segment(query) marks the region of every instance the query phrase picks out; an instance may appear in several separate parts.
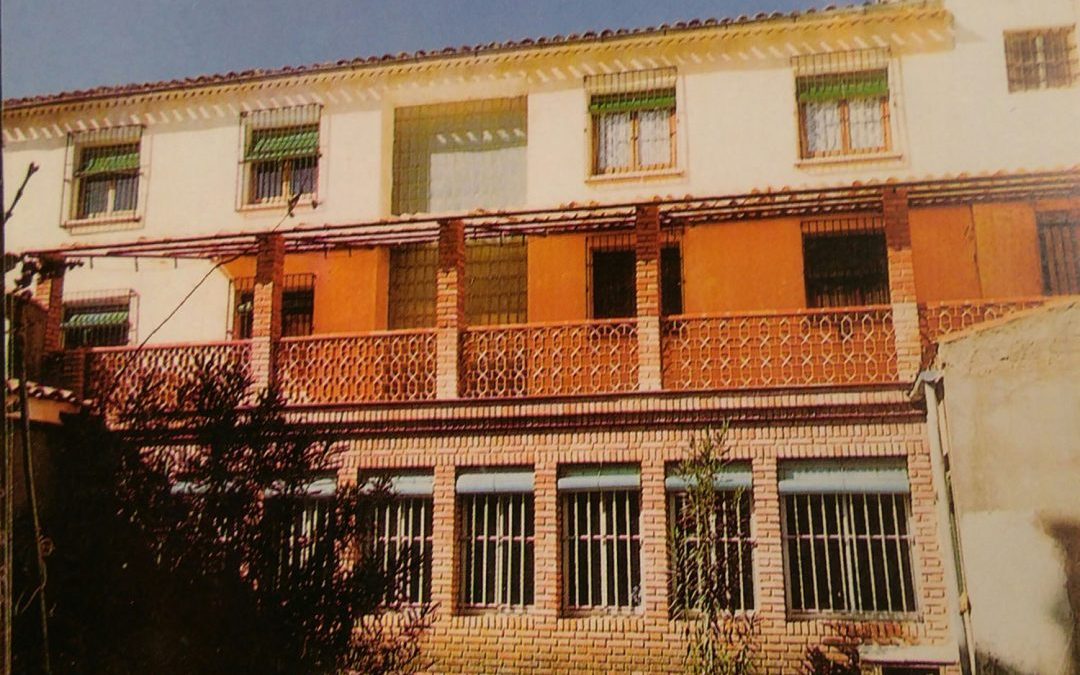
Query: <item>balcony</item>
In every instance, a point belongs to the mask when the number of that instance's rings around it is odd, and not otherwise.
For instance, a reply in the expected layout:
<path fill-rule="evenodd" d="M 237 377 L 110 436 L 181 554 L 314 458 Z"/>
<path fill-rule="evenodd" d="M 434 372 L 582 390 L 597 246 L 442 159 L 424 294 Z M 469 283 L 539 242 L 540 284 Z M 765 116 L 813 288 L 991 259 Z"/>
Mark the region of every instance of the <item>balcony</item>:
<path fill-rule="evenodd" d="M 665 391 L 709 391 L 837 386 L 867 386 L 899 383 L 897 335 L 891 306 L 874 306 L 833 309 L 666 317 L 660 327 L 660 383 Z M 642 339 L 637 320 L 596 321 L 470 327 L 460 330 L 456 376 L 458 398 L 481 400 L 611 395 L 642 390 Z M 285 399 L 291 405 L 343 405 L 423 402 L 437 399 L 439 370 L 437 330 L 420 330 L 283 338 L 276 348 L 276 377 Z M 217 343 L 93 349 L 70 356 L 83 356 L 87 397 L 99 397 L 114 389 L 113 402 L 137 394 L 144 385 L 171 389 L 202 362 L 250 364 L 253 349 L 247 340 Z M 1044 298 L 939 303 L 919 306 L 919 333 L 923 365 L 929 364 L 936 339 L 976 324 L 1041 304 Z"/>

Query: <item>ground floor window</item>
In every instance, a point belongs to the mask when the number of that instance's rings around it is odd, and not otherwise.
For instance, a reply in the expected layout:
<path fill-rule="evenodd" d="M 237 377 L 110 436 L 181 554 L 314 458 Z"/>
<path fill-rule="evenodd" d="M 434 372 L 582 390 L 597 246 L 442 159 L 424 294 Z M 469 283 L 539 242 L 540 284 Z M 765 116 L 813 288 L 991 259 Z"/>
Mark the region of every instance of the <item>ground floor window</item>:
<path fill-rule="evenodd" d="M 393 577 L 387 596 L 387 603 L 423 604 L 431 602 L 433 542 L 433 475 L 420 473 L 371 476 L 365 482 L 370 485 L 383 479 L 389 485 L 389 498 L 372 500 L 365 508 L 362 517 L 364 530 L 363 539 L 370 553 L 379 561 L 383 572 Z"/>

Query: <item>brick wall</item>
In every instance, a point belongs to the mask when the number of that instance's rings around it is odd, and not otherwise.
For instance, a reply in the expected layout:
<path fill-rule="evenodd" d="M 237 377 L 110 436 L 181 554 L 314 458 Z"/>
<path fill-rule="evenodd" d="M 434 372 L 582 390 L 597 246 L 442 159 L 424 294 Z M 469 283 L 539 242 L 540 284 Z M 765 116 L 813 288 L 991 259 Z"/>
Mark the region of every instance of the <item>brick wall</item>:
<path fill-rule="evenodd" d="M 565 430 L 408 434 L 377 434 L 348 441 L 342 478 L 370 468 L 430 468 L 434 470 L 434 524 L 433 599 L 440 604 L 436 622 L 425 640 L 425 654 L 434 661 L 431 672 L 683 672 L 681 627 L 668 616 L 668 571 L 665 466 L 686 456 L 690 439 L 703 430 L 690 424 L 608 426 L 595 421 L 592 426 Z M 758 654 L 764 672 L 798 672 L 806 647 L 833 638 L 843 629 L 835 620 L 787 621 L 777 479 L 777 462 L 797 458 L 906 457 L 911 487 L 911 522 L 919 612 L 908 621 L 853 621 L 851 630 L 867 642 L 885 645 L 940 645 L 948 640 L 943 562 L 940 557 L 929 454 L 924 427 L 915 409 L 908 416 L 855 415 L 845 421 L 819 422 L 794 414 L 790 423 L 735 425 L 729 432 L 730 457 L 752 462 L 755 551 L 755 595 L 760 626 Z M 598 462 L 635 463 L 641 470 L 642 607 L 632 614 L 568 616 L 562 610 L 557 472 L 563 464 Z M 519 613 L 460 613 L 456 605 L 455 479 L 458 468 L 531 464 L 535 473 L 535 606 Z M 873 401 L 888 401 L 899 410 L 909 405 L 900 389 L 858 392 L 715 396 L 680 399 L 641 396 L 619 400 L 539 403 L 519 411 L 534 416 L 583 414 L 605 406 L 628 414 L 648 410 L 761 406 L 781 412 L 815 401 L 856 413 Z M 434 406 L 428 409 L 373 410 L 350 414 L 353 423 L 397 417 L 452 418 L 454 408 Z M 483 410 L 463 404 L 459 408 L 471 416 L 514 416 L 516 406 L 508 404 Z"/>

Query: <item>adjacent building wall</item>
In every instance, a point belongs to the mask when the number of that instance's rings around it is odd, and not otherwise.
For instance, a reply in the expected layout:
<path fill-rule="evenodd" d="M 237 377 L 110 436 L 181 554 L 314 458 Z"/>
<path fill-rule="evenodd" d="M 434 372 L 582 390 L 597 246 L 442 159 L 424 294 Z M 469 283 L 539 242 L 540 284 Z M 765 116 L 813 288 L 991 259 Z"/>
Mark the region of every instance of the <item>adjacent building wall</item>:
<path fill-rule="evenodd" d="M 949 340 L 941 345 L 937 365 L 944 373 L 944 404 L 947 423 L 947 444 L 977 659 L 986 667 L 997 665 L 1008 673 L 1080 673 L 1080 397 L 1080 302 L 1073 299 L 1021 314 Z"/>

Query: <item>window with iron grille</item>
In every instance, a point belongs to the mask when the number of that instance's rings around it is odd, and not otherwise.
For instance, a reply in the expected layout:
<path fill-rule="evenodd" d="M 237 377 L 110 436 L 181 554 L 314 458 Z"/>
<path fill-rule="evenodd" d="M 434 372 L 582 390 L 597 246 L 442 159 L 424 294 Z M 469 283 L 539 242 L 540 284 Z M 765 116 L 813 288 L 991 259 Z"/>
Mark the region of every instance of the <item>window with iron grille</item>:
<path fill-rule="evenodd" d="M 804 270 L 807 306 L 813 308 L 858 306 L 889 304 L 889 277 L 886 241 L 883 224 L 880 218 L 841 218 L 804 221 L 802 227 Z"/>
<path fill-rule="evenodd" d="M 819 54 L 795 57 L 796 95 L 799 108 L 801 156 L 805 158 L 837 157 L 885 152 L 891 148 L 889 76 L 888 72 L 889 52 L 881 48 L 846 52 Z"/>
<path fill-rule="evenodd" d="M 282 337 L 304 336 L 313 334 L 314 298 L 314 288 L 315 274 L 304 273 L 285 275 L 282 295 L 281 322 Z M 248 339 L 252 338 L 254 310 L 254 277 L 241 277 L 233 281 L 233 331 L 234 339 Z"/>
<path fill-rule="evenodd" d="M 591 76 L 585 79 L 585 88 L 589 95 L 589 109 L 592 121 L 593 175 L 601 175 L 670 169 L 676 167 L 676 88 L 677 72 L 674 67 Z"/>
<path fill-rule="evenodd" d="M 524 236 L 504 236 L 482 239 L 468 240 L 466 244 L 466 287 L 465 308 L 466 320 L 471 325 L 493 325 L 527 322 L 527 248 Z"/>
<path fill-rule="evenodd" d="M 388 322 L 391 329 L 429 328 L 435 326 L 435 309 L 438 260 L 438 253 L 436 244 L 415 244 L 392 247 L 390 252 Z"/>
<path fill-rule="evenodd" d="M 392 498 L 367 505 L 362 513 L 363 541 L 369 552 L 380 564 L 383 572 L 391 576 L 392 580 L 386 596 L 386 603 L 422 604 L 431 602 L 433 535 L 433 475 L 429 473 L 417 474 L 401 474 L 388 476 Z"/>
<path fill-rule="evenodd" d="M 592 319 L 627 318 L 637 316 L 635 237 L 631 234 L 590 237 L 587 243 L 589 252 L 587 277 L 589 301 Z M 683 310 L 681 248 L 673 235 L 665 235 L 660 252 L 661 311 L 663 315 L 681 314 Z"/>
<path fill-rule="evenodd" d="M 479 208 L 492 209 L 520 206 L 525 199 L 527 128 L 527 99 L 520 97 L 398 108 L 395 112 L 393 161 L 392 210 L 394 214 L 467 211 Z"/>
<path fill-rule="evenodd" d="M 533 478 L 532 469 L 522 470 L 472 470 L 460 473 L 457 480 L 457 516 L 459 537 L 461 602 L 464 607 L 476 609 L 521 609 L 534 603 L 534 548 L 535 544 Z"/>
<path fill-rule="evenodd" d="M 907 472 L 903 460 L 794 461 L 781 466 L 779 487 L 783 505 L 782 527 L 789 610 L 795 613 L 868 614 L 913 613 L 917 608 L 912 555 Z"/>
<path fill-rule="evenodd" d="M 729 611 L 746 611 L 754 608 L 753 539 L 751 529 L 751 479 L 749 466 L 734 465 L 716 478 L 716 511 L 708 522 L 699 522 L 694 510 L 689 508 L 685 479 L 670 471 L 666 481 L 673 564 L 671 599 L 672 610 L 678 613 L 696 608 L 702 593 L 713 580 L 719 581 L 711 589 L 720 594 L 722 606 Z"/>
<path fill-rule="evenodd" d="M 558 481 L 561 511 L 564 600 L 566 608 L 571 611 L 604 610 L 631 610 L 641 606 L 640 474 L 636 466 L 584 466 L 565 469 Z"/>
<path fill-rule="evenodd" d="M 1044 293 L 1051 295 L 1080 294 L 1080 212 L 1059 211 L 1061 212 L 1043 212 L 1038 215 L 1038 228 L 1041 257 Z"/>
<path fill-rule="evenodd" d="M 1010 92 L 1038 89 L 1068 87 L 1073 84 L 1077 70 L 1074 26 L 1025 31 L 1006 32 L 1004 38 L 1008 83 Z"/>
<path fill-rule="evenodd" d="M 134 217 L 137 211 L 141 160 L 140 153 L 142 126 L 129 126 L 74 134 L 69 138 L 73 148 L 74 164 L 71 176 L 73 185 L 71 211 L 71 217 L 78 220 Z"/>
<path fill-rule="evenodd" d="M 313 197 L 317 191 L 318 183 L 320 105 L 308 105 L 253 112 L 243 115 L 243 174 L 244 178 L 243 203 L 251 205 L 272 204 L 285 204 L 296 196 Z"/>
<path fill-rule="evenodd" d="M 269 495 L 264 502 L 265 521 L 273 551 L 263 578 L 276 587 L 284 580 L 295 575 L 332 577 L 338 567 L 335 506 L 334 493 L 337 482 L 332 478 L 326 478 L 309 483 L 302 495 Z"/>
<path fill-rule="evenodd" d="M 105 291 L 71 295 L 64 299 L 63 318 L 61 326 L 63 347 L 67 349 L 90 347 L 122 346 L 129 343 L 133 326 L 134 306 L 138 297 L 131 291 Z"/>

